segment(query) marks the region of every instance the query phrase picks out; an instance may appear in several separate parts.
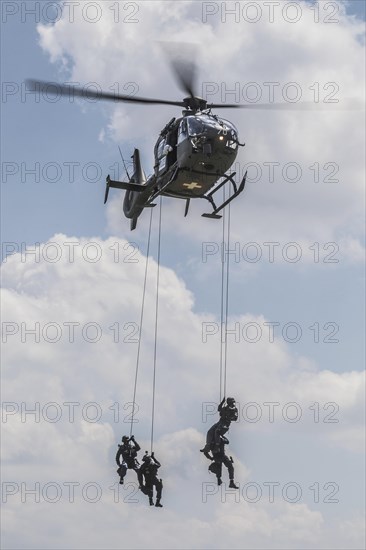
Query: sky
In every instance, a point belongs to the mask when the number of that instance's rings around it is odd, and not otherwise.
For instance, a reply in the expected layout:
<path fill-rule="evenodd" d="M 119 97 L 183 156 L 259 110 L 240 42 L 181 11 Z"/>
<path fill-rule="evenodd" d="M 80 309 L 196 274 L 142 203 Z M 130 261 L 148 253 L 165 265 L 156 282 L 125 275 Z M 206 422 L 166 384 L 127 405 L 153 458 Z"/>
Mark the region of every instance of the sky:
<path fill-rule="evenodd" d="M 188 1 L 88 2 L 2 2 L 2 102 L 1 106 L 2 168 L 2 547 L 8 549 L 159 548 L 336 549 L 364 547 L 364 334 L 365 330 L 364 213 L 365 125 L 364 120 L 365 2 L 199 2 Z M 123 191 L 111 190 L 107 206 L 103 205 L 105 176 L 124 177 L 118 146 L 127 160 L 138 146 L 146 173 L 152 173 L 154 144 L 162 128 L 180 110 L 171 106 L 148 106 L 69 100 L 28 93 L 23 80 L 30 77 L 59 82 L 73 82 L 136 95 L 181 101 L 182 96 L 158 43 L 162 40 L 197 44 L 198 94 L 216 103 L 292 102 L 296 99 L 319 104 L 314 111 L 216 110 L 237 126 L 242 147 L 233 168 L 239 178 L 248 170 L 246 189 L 230 206 L 230 254 L 222 243 L 223 222 L 200 217 L 207 205 L 195 200 L 186 219 L 181 201 L 164 198 L 161 209 L 162 220 L 155 380 L 154 447 L 164 484 L 162 509 L 150 508 L 131 471 L 123 487 L 119 486 L 114 456 L 122 436 L 129 435 L 139 334 L 141 342 L 133 432 L 143 451 L 150 448 L 155 337 L 159 207 L 143 212 L 133 233 L 122 211 Z M 229 265 L 229 282 L 226 389 L 238 402 L 239 418 L 227 435 L 239 490 L 229 491 L 226 469 L 220 490 L 201 452 L 207 430 L 216 420 L 220 396 L 220 328 L 222 256 Z M 140 321 L 150 212 L 152 216 L 152 233 L 142 331 Z"/>

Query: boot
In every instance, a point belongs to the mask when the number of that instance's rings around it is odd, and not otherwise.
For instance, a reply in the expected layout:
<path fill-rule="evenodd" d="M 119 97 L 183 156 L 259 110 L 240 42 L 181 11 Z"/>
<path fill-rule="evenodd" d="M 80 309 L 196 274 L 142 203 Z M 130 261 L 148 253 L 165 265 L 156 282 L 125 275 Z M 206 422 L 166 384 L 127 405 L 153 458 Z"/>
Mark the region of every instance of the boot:
<path fill-rule="evenodd" d="M 222 483 L 222 481 L 220 477 L 219 478 L 218 476 L 217 481 L 218 486 L 220 486 Z"/>
<path fill-rule="evenodd" d="M 124 481 L 123 482 L 123 478 L 120 478 L 119 484 L 123 485 Z"/>
<path fill-rule="evenodd" d="M 230 481 L 229 488 L 238 489 L 240 488 L 235 484 L 235 483 L 233 479 L 230 479 Z"/>
<path fill-rule="evenodd" d="M 152 496 L 151 498 L 150 496 L 149 501 L 150 506 L 153 506 L 154 504 Z"/>
<path fill-rule="evenodd" d="M 157 499 L 156 502 L 155 507 L 162 507 L 164 506 L 160 503 L 160 499 Z"/>

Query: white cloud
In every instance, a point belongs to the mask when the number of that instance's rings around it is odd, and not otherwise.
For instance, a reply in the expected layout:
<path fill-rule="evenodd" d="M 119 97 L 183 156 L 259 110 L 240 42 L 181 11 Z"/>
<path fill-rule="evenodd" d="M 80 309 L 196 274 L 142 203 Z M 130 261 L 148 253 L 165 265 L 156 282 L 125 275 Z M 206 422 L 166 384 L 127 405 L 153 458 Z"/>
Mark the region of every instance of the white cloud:
<path fill-rule="evenodd" d="M 228 372 L 228 386 L 242 406 L 250 401 L 259 403 L 265 416 L 268 412 L 263 402 L 281 402 L 280 411 L 286 403 L 296 402 L 303 412 L 303 418 L 296 424 L 286 423 L 276 411 L 275 423 L 264 421 L 253 424 L 242 419 L 230 429 L 230 452 L 235 459 L 236 477 L 241 487 L 239 502 L 221 502 L 221 492 L 202 501 L 203 482 L 214 484 L 214 476 L 207 472 L 207 462 L 199 452 L 206 430 L 217 415 L 210 416 L 207 423 L 202 423 L 202 401 L 217 400 L 218 378 L 217 343 L 206 345 L 201 342 L 201 322 L 209 317 L 192 312 L 192 295 L 173 271 L 161 265 L 161 299 L 159 311 L 159 327 L 155 422 L 155 452 L 162 465 L 165 507 L 158 524 L 141 494 L 137 493 L 138 503 L 114 503 L 112 485 L 116 482 L 114 459 L 116 440 L 130 428 L 125 416 L 132 411 L 121 407 L 132 398 L 136 344 L 114 343 L 109 328 L 116 320 L 138 322 L 145 257 L 137 253 L 138 263 L 114 262 L 113 251 L 118 243 L 120 251 L 126 242 L 112 237 L 105 241 L 93 238 L 94 246 L 101 251 L 101 261 L 94 263 L 83 259 L 88 241 L 80 238 L 73 261 L 68 257 L 69 243 L 77 239 L 56 234 L 51 240 L 62 252 L 60 260 L 52 264 L 41 256 L 38 264 L 31 256 L 23 263 L 20 254 L 10 257 L 3 266 L 4 296 L 4 321 L 16 323 L 20 330 L 4 344 L 4 402 L 18 405 L 17 413 L 8 408 L 4 432 L 6 450 L 5 480 L 18 482 L 19 493 L 7 499 L 6 531 L 10 547 L 55 547 L 54 532 L 61 529 L 60 546 L 116 547 L 120 544 L 120 519 L 124 518 L 124 547 L 174 548 L 189 547 L 208 548 L 245 548 L 282 547 L 291 548 L 339 546 L 347 538 L 343 527 L 338 541 L 327 513 L 306 500 L 293 504 L 285 502 L 279 493 L 272 505 L 265 496 L 255 505 L 244 499 L 242 487 L 253 480 L 252 471 L 259 456 L 254 446 L 248 455 L 248 437 L 254 433 L 257 442 L 273 435 L 291 447 L 291 439 L 301 433 L 305 442 L 309 436 L 320 453 L 332 452 L 335 447 L 357 455 L 360 450 L 359 438 L 362 428 L 362 400 L 363 372 L 335 373 L 319 369 L 305 358 L 297 357 L 285 343 L 260 342 L 251 346 L 231 345 Z M 154 303 L 156 263 L 151 261 L 137 396 L 139 424 L 133 428 L 142 450 L 149 449 L 151 403 Z M 36 505 L 30 496 L 25 504 L 21 502 L 21 481 L 29 487 L 37 481 L 43 486 L 50 481 L 59 483 L 64 495 L 57 505 L 42 501 Z M 329 401 L 339 403 L 341 424 L 314 423 L 309 405 L 319 401 L 320 406 Z M 68 331 L 54 344 L 48 341 L 55 333 L 42 331 L 49 322 L 62 327 L 69 321 L 81 323 L 75 330 L 75 342 L 69 343 Z M 99 483 L 103 493 L 101 501 L 93 504 L 84 501 L 79 493 L 87 482 Z M 102 337 L 94 344 L 80 338 L 81 328 L 92 321 L 102 328 Z M 80 482 L 75 502 L 71 505 L 64 494 L 66 481 Z M 29 329 L 40 323 L 40 343 L 34 343 L 34 335 L 22 333 L 26 342 L 21 342 L 21 322 Z M 28 527 L 31 534 L 29 545 L 15 531 L 14 517 Z M 36 422 L 31 414 L 26 415 L 22 403 L 29 408 L 40 402 L 40 421 Z M 49 421 L 57 409 L 44 406 L 54 401 L 59 405 L 63 417 L 56 424 Z M 87 403 L 97 403 L 103 413 L 98 423 L 89 420 L 95 413 L 94 408 L 84 409 Z M 75 402 L 75 422 L 69 422 L 67 402 Z M 97 533 L 90 529 L 91 512 L 101 523 Z M 278 481 L 286 477 L 286 469 L 279 465 L 276 471 Z M 121 403 L 119 424 L 113 417 L 117 400 Z M 266 320 L 246 314 L 239 321 Z M 299 467 L 303 473 L 307 471 L 305 454 Z M 305 480 L 297 479 L 304 491 L 307 487 Z M 127 479 L 135 483 L 135 475 L 130 471 Z M 363 536 L 355 534 L 355 548 Z"/>
<path fill-rule="evenodd" d="M 3 310 L 4 330 L 15 331 L 4 344 L 3 391 L 5 453 L 5 481 L 20 485 L 4 506 L 5 539 L 9 548 L 330 548 L 363 548 L 362 498 L 359 492 L 364 432 L 363 373 L 356 370 L 352 357 L 342 372 L 334 373 L 283 340 L 229 343 L 227 383 L 242 408 L 240 422 L 231 428 L 229 449 L 235 461 L 236 480 L 240 483 L 239 503 L 218 491 L 201 452 L 205 433 L 216 413 L 203 420 L 206 404 L 217 401 L 219 380 L 219 335 L 202 342 L 202 322 L 217 323 L 218 318 L 199 310 L 185 282 L 188 268 L 163 255 L 161 268 L 156 382 L 155 451 L 162 464 L 164 510 L 150 509 L 143 494 L 130 495 L 127 483 L 121 493 L 126 502 L 114 502 L 116 444 L 123 433 L 128 433 L 136 358 L 145 257 L 119 236 L 126 234 L 127 220 L 121 221 L 121 193 L 108 203 L 109 240 L 87 239 L 59 234 L 40 246 L 40 260 L 14 255 L 3 266 Z M 199 82 L 216 82 L 219 92 L 209 99 L 221 102 L 221 92 L 237 86 L 242 96 L 247 82 L 258 82 L 265 102 L 268 89 L 263 82 L 280 82 L 275 98 L 282 100 L 282 87 L 294 80 L 301 86 L 304 100 L 311 100 L 319 82 L 320 99 L 338 88 L 337 97 L 363 98 L 364 24 L 346 14 L 342 3 L 332 3 L 340 23 L 313 22 L 315 12 L 299 2 L 304 16 L 295 24 L 288 24 L 280 14 L 272 24 L 265 16 L 256 24 L 216 16 L 203 23 L 201 2 L 138 2 L 137 23 L 112 21 L 118 4 L 122 18 L 127 16 L 125 3 L 101 3 L 103 17 L 96 25 L 79 16 L 84 4 L 77 6 L 73 23 L 65 16 L 53 26 L 38 25 L 41 46 L 60 70 L 60 79 L 97 83 L 103 88 L 115 87 L 117 79 L 121 93 L 138 85 L 138 96 L 182 98 L 156 43 L 160 39 L 202 43 Z M 262 112 L 238 111 L 225 115 L 239 126 L 241 140 L 247 143 L 239 158 L 239 171 L 249 162 L 257 163 L 248 169 L 252 179 L 257 165 L 263 173 L 258 183 L 248 181 L 245 193 L 232 204 L 232 242 L 298 242 L 305 251 L 314 243 L 337 242 L 348 264 L 359 263 L 362 257 L 364 141 L 362 116 L 356 112 Z M 102 144 L 110 140 L 120 141 L 126 157 L 134 145 L 140 147 L 146 171 L 151 173 L 153 144 L 161 129 L 177 110 L 113 104 L 103 108 L 107 119 L 98 136 Z M 156 262 L 151 259 L 136 399 L 139 407 L 134 432 L 144 451 L 150 445 L 155 306 Z M 166 199 L 163 212 L 164 236 L 175 250 L 207 241 L 221 241 L 221 228 L 214 222 L 199 218 L 206 206 L 195 202 L 187 219 L 183 219 L 183 204 Z M 23 504 L 21 482 L 30 487 L 37 483 L 57 482 L 63 490 L 59 503 L 34 502 L 31 494 Z M 342 498 L 337 505 L 314 501 L 309 485 L 332 480 L 339 484 Z M 238 315 L 229 317 L 229 324 L 266 323 L 266 315 L 255 315 L 242 306 Z M 304 492 L 297 503 L 289 503 L 282 496 L 283 484 L 295 480 Z M 89 481 L 101 485 L 101 500 L 93 504 L 82 499 L 82 489 Z M 261 487 L 264 496 L 255 504 L 243 498 L 243 486 L 252 481 Z M 190 270 L 199 269 L 209 288 L 214 273 L 211 264 L 203 269 L 192 252 Z M 296 162 L 301 168 L 301 179 L 291 184 L 283 175 L 288 162 Z M 278 481 L 281 486 L 273 503 L 269 502 L 263 481 Z M 255 278 L 259 267 L 250 263 L 234 277 Z M 64 482 L 77 481 L 75 503 L 69 503 Z M 145 212 L 139 221 L 139 233 L 128 236 L 138 241 L 149 220 Z M 202 503 L 203 483 L 212 483 L 213 494 Z M 272 183 L 265 162 L 279 162 Z M 39 423 L 25 408 L 39 405 Z M 57 409 L 61 411 L 60 421 L 54 423 L 47 418 Z M 295 403 L 302 415 L 297 422 L 291 422 Z M 273 422 L 269 422 L 269 402 L 276 403 Z M 257 403 L 261 416 L 258 422 L 250 422 Z M 75 421 L 70 422 L 69 402 L 74 402 Z M 351 481 L 356 488 L 348 500 L 347 484 Z M 101 417 L 96 423 L 88 417 L 100 409 Z M 52 262 L 52 251 L 60 253 L 60 260 Z M 39 332 L 39 343 L 27 330 Z M 100 261 L 93 262 L 93 253 L 101 253 Z M 134 472 L 128 472 L 128 481 L 135 482 Z M 307 268 L 313 260 L 311 255 L 305 259 Z"/>
<path fill-rule="evenodd" d="M 169 10 L 166 2 L 146 2 L 138 4 L 137 23 L 123 25 L 124 33 L 113 21 L 110 10 L 104 9 L 99 25 L 92 25 L 76 14 L 75 20 L 71 25 L 62 19 L 51 28 L 39 25 L 41 44 L 54 61 L 66 55 L 72 59 L 72 79 L 82 82 L 95 81 L 105 88 L 123 77 L 123 83 L 136 82 L 139 88 L 139 95 L 152 97 L 181 98 L 163 56 L 155 41 L 164 40 L 199 42 L 203 45 L 199 57 L 201 82 L 212 82 L 219 92 L 209 96 L 213 101 L 234 100 L 232 95 L 225 96 L 225 90 L 238 89 L 242 100 L 248 82 L 256 82 L 262 94 L 262 101 L 268 101 L 269 87 L 265 82 L 279 82 L 274 88 L 275 99 L 282 101 L 289 83 L 294 82 L 302 89 L 302 99 L 310 101 L 318 94 L 319 100 L 355 98 L 362 102 L 364 96 L 363 77 L 363 47 L 360 37 L 364 31 L 363 23 L 347 15 L 342 3 L 333 3 L 334 13 L 330 14 L 320 5 L 320 22 L 314 23 L 315 12 L 306 2 L 297 2 L 301 19 L 296 23 L 288 23 L 280 10 L 275 12 L 274 22 L 270 23 L 267 8 L 263 8 L 260 20 L 255 24 L 246 22 L 244 15 L 235 23 L 235 17 L 219 13 L 202 24 L 202 4 L 193 2 L 169 3 Z M 248 142 L 239 157 L 242 172 L 247 162 L 258 163 L 263 176 L 257 184 L 248 182 L 245 194 L 237 199 L 232 227 L 234 238 L 243 240 L 242 220 L 245 219 L 245 238 L 249 240 L 308 241 L 338 241 L 340 232 L 349 232 L 344 237 L 350 260 L 356 259 L 363 248 L 360 242 L 363 196 L 364 151 L 363 118 L 360 113 L 347 111 L 313 112 L 272 112 L 234 111 L 227 114 L 239 127 L 242 141 Z M 132 143 L 142 149 L 147 173 L 152 171 L 152 148 L 159 131 L 176 110 L 168 108 L 148 108 L 128 104 L 113 106 L 108 127 L 113 138 L 121 142 L 124 149 L 131 148 Z M 177 215 L 181 216 L 182 205 L 172 202 L 168 222 L 170 230 L 196 239 L 204 232 L 212 236 L 217 234 L 217 227 L 213 224 L 203 229 L 203 222 L 192 214 L 188 224 L 184 219 L 179 230 L 175 222 Z M 295 175 L 285 167 L 294 161 L 301 167 L 301 178 L 295 183 L 283 179 Z M 277 163 L 274 183 L 269 182 L 268 162 Z M 120 213 L 112 226 L 121 227 Z M 252 167 L 249 171 L 250 177 L 255 177 L 256 169 Z M 330 178 L 339 179 L 339 183 L 332 183 Z M 204 207 L 200 204 L 197 211 L 202 212 Z M 139 41 L 144 35 L 144 47 Z"/>

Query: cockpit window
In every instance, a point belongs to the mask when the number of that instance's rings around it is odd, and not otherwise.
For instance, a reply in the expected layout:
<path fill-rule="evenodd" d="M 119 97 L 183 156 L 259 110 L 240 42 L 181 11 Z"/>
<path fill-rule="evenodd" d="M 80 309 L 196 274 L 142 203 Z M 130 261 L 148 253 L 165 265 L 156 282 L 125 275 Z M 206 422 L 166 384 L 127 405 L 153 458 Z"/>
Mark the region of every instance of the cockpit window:
<path fill-rule="evenodd" d="M 230 122 L 224 119 L 219 118 L 215 115 L 202 114 L 198 116 L 188 116 L 187 118 L 188 130 L 189 136 L 196 136 L 203 133 L 206 128 L 214 128 L 215 130 L 223 135 L 228 136 L 235 141 L 237 138 L 237 131 L 235 126 Z"/>
<path fill-rule="evenodd" d="M 190 136 L 195 136 L 202 133 L 204 130 L 204 126 L 201 121 L 200 118 L 192 116 L 188 116 L 190 117 L 187 117 L 188 128 L 188 132 Z"/>
<path fill-rule="evenodd" d="M 180 123 L 178 130 L 178 138 L 177 140 L 178 144 L 182 142 L 183 140 L 187 138 L 187 123 L 186 119 L 183 118 Z"/>
<path fill-rule="evenodd" d="M 182 119 L 182 120 L 179 126 L 178 135 L 182 134 L 182 133 L 186 135 L 187 131 L 187 124 L 185 119 Z"/>

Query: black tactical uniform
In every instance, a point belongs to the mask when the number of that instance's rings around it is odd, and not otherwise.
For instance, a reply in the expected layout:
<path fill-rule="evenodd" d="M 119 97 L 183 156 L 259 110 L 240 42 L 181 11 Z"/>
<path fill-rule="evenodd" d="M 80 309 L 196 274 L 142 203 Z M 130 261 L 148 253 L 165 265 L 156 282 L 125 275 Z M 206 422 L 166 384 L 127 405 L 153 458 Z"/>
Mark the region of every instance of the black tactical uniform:
<path fill-rule="evenodd" d="M 127 469 L 131 469 L 135 470 L 137 474 L 140 466 L 137 460 L 137 453 L 141 448 L 135 440 L 133 435 L 130 439 L 128 436 L 122 436 L 122 445 L 118 445 L 118 448 L 116 456 L 116 462 L 118 466 L 117 472 L 120 476 L 120 483 L 123 484 L 123 480 L 126 474 Z"/>
<path fill-rule="evenodd" d="M 213 461 L 209 468 L 210 471 L 216 474 L 218 485 L 221 485 L 222 481 L 221 479 L 222 475 L 222 463 L 226 466 L 228 470 L 230 482 L 229 487 L 232 488 L 239 488 L 235 485 L 234 478 L 234 472 L 233 461 L 231 457 L 229 458 L 225 453 L 225 444 L 229 443 L 228 439 L 223 435 L 223 431 L 220 427 L 216 429 L 214 442 L 211 448 L 213 459 Z"/>
<path fill-rule="evenodd" d="M 206 443 L 205 447 L 201 450 L 205 455 L 208 459 L 212 460 L 212 456 L 208 453 L 211 449 L 212 444 L 214 440 L 216 430 L 220 428 L 222 429 L 221 433 L 223 434 L 227 432 L 229 428 L 232 421 L 237 421 L 238 417 L 238 410 L 235 404 L 235 399 L 230 397 L 229 396 L 226 400 L 225 396 L 218 407 L 218 411 L 220 415 L 220 420 L 213 425 L 208 431 L 206 437 Z"/>
<path fill-rule="evenodd" d="M 216 434 L 218 430 L 222 435 L 228 431 L 229 427 L 229 423 L 224 423 L 220 420 L 212 426 L 208 431 L 206 437 L 206 443 L 205 447 L 201 450 L 210 461 L 213 457 L 209 453 L 212 449 L 217 439 Z"/>
<path fill-rule="evenodd" d="M 153 488 L 155 485 L 156 491 L 156 507 L 162 507 L 161 501 L 162 489 L 163 487 L 162 480 L 157 478 L 157 472 L 161 465 L 159 461 L 155 457 L 153 452 L 150 456 L 146 454 L 143 458 L 143 463 L 140 469 L 138 474 L 140 485 L 141 490 L 149 497 L 149 501 L 150 505 L 154 505 L 153 498 Z"/>

